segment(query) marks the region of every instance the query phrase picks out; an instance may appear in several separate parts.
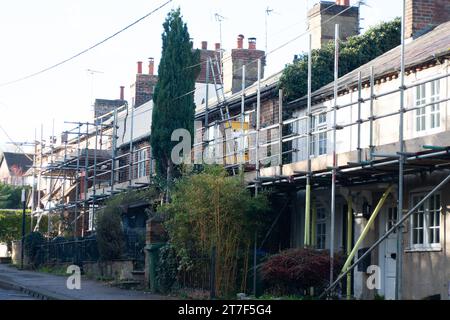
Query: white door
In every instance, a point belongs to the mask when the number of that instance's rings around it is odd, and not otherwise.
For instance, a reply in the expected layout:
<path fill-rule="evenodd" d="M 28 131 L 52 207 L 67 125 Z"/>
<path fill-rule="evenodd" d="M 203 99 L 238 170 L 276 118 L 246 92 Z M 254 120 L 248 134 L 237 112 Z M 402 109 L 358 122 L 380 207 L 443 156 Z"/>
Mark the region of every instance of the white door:
<path fill-rule="evenodd" d="M 385 299 L 395 299 L 396 266 L 397 248 L 397 232 L 392 232 L 383 242 L 384 250 L 380 250 L 385 254 L 381 257 L 385 259 L 379 261 L 385 265 L 382 265 L 383 271 L 383 279 L 384 293 Z M 391 207 L 386 210 L 387 211 L 383 222 L 384 228 L 380 228 L 381 232 L 381 236 L 394 225 L 397 221 L 397 207 Z"/>

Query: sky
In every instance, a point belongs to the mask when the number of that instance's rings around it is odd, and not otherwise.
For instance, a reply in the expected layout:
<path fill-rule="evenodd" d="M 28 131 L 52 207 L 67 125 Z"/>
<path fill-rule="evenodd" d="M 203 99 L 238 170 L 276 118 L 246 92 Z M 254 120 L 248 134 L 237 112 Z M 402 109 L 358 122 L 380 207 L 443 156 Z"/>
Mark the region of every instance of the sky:
<path fill-rule="evenodd" d="M 130 86 L 135 78 L 137 61 L 144 61 L 145 67 L 150 56 L 155 58 L 155 71 L 160 60 L 162 24 L 169 10 L 180 7 L 195 47 L 201 47 L 201 41 L 207 41 L 210 49 L 220 40 L 220 24 L 222 31 L 222 49 L 235 49 L 237 35 L 242 34 L 246 37 L 257 37 L 257 49 L 265 50 L 266 24 L 267 19 L 267 39 L 269 52 L 299 36 L 303 36 L 267 56 L 266 76 L 273 74 L 292 61 L 294 55 L 307 50 L 306 22 L 306 12 L 317 0 L 174 0 L 156 13 L 98 47 L 67 63 L 35 77 L 6 86 L 1 84 L 26 76 L 64 60 L 106 38 L 165 3 L 168 0 L 63 0 L 17 0 L 0 2 L 0 40 L 1 44 L 0 59 L 0 150 L 16 151 L 16 147 L 9 142 L 34 142 L 35 131 L 39 140 L 42 125 L 45 139 L 51 136 L 53 131 L 56 136 L 73 125 L 64 122 L 92 121 L 94 98 L 118 99 L 121 85 L 125 86 L 125 99 L 130 100 Z M 365 0 L 367 6 L 361 6 L 361 33 L 368 27 L 401 15 L 401 0 Z M 221 24 L 215 18 L 216 12 L 223 17 Z M 268 16 L 266 8 L 273 10 Z"/>

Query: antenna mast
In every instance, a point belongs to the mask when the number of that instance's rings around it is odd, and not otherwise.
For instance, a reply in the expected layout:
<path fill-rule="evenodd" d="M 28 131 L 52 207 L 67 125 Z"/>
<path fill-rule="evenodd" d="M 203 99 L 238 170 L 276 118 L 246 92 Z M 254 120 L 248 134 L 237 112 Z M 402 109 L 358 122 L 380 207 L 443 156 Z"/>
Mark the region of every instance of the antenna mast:
<path fill-rule="evenodd" d="M 265 51 L 267 54 L 268 50 L 268 17 L 274 10 L 267 7 L 265 11 Z"/>

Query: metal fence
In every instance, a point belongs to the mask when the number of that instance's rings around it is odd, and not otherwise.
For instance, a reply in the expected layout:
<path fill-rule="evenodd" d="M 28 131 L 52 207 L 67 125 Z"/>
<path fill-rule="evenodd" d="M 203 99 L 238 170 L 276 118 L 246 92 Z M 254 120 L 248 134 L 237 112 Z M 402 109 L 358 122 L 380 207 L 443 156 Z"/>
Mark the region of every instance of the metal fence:
<path fill-rule="evenodd" d="M 94 262 L 99 261 L 100 257 L 98 249 L 97 241 L 95 237 L 91 237 L 89 238 L 83 238 L 75 240 L 55 239 L 38 246 L 36 258 L 37 264 L 47 264 L 68 263 L 81 264 L 84 262 Z M 123 259 L 128 259 L 133 260 L 134 268 L 136 270 L 144 270 L 145 261 L 144 244 L 142 238 L 139 234 L 125 234 L 125 244 L 124 248 Z"/>
<path fill-rule="evenodd" d="M 211 259 L 208 255 L 203 257 L 198 257 L 191 259 L 192 263 L 191 267 L 188 270 L 184 269 L 179 270 L 177 276 L 177 283 L 180 288 L 187 289 L 191 289 L 209 291 L 211 290 L 211 270 L 214 268 L 211 268 Z"/>
<path fill-rule="evenodd" d="M 38 246 L 37 254 L 38 262 L 39 264 L 52 263 L 70 263 L 79 264 L 84 261 L 99 261 L 99 256 L 96 238 L 86 238 L 88 239 L 68 240 L 50 241 L 44 244 Z"/>

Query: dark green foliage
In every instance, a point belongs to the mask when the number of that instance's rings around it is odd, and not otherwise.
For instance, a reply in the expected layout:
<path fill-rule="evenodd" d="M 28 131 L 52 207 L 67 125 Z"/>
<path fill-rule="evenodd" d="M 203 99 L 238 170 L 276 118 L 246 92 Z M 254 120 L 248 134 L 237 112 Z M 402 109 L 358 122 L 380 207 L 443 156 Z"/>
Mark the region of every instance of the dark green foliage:
<path fill-rule="evenodd" d="M 346 74 L 386 52 L 394 48 L 400 44 L 401 26 L 401 22 L 398 17 L 395 20 L 377 25 L 371 28 L 362 35 L 350 37 L 347 41 L 340 44 L 339 71 L 339 77 Z M 292 64 L 286 67 L 280 80 L 280 87 L 283 88 L 285 96 L 289 101 L 302 97 L 307 94 L 308 54 L 303 54 Z M 312 91 L 316 90 L 333 81 L 334 77 L 334 43 L 332 40 L 328 45 L 321 49 L 312 51 Z"/>
<path fill-rule="evenodd" d="M 37 267 L 39 263 L 39 258 L 38 254 L 40 250 L 39 251 L 39 246 L 43 244 L 44 244 L 45 240 L 44 236 L 39 232 L 32 232 L 25 236 L 24 241 L 24 251 L 26 256 L 28 257 L 30 265 L 33 267 Z"/>
<path fill-rule="evenodd" d="M 22 187 L 19 187 L 0 183 L 0 209 L 20 209 L 22 206 L 21 197 Z"/>
<path fill-rule="evenodd" d="M 125 248 L 125 236 L 122 224 L 122 207 L 134 202 L 143 201 L 148 201 L 149 203 L 154 200 L 157 194 L 153 188 L 145 191 L 131 191 L 122 193 L 109 199 L 103 209 L 98 211 L 96 219 L 97 242 L 100 259 L 106 261 L 118 259 L 122 258 Z"/>
<path fill-rule="evenodd" d="M 175 285 L 178 272 L 178 261 L 177 256 L 175 250 L 171 244 L 168 243 L 162 247 L 159 252 L 159 259 L 158 264 L 156 270 L 157 278 L 159 289 L 162 293 L 169 293 Z"/>
<path fill-rule="evenodd" d="M 193 51 L 193 45 L 190 38 L 187 26 L 183 21 L 181 16 L 180 9 L 170 11 L 163 25 L 164 29 L 162 36 L 162 55 L 158 70 L 158 80 L 153 97 L 154 105 L 152 116 L 152 125 L 151 144 L 153 155 L 156 160 L 157 173 L 161 176 L 165 177 L 172 148 L 177 144 L 171 141 L 172 132 L 176 129 L 183 128 L 189 131 L 193 138 L 193 131 L 195 107 L 193 96 L 193 91 L 195 88 L 195 80 L 200 69 L 198 65 L 194 67 L 191 66 L 198 64 L 200 55 L 198 50 Z"/>
<path fill-rule="evenodd" d="M 303 294 L 304 290 L 313 287 L 320 289 L 327 285 L 329 278 L 330 262 L 329 251 L 323 250 L 317 250 L 309 248 L 303 248 L 301 249 L 288 249 L 270 257 L 261 265 L 261 274 L 264 281 L 270 292 L 278 295 Z M 339 254 L 335 256 L 334 264 L 335 278 L 343 266 L 344 260 L 343 256 Z"/>

